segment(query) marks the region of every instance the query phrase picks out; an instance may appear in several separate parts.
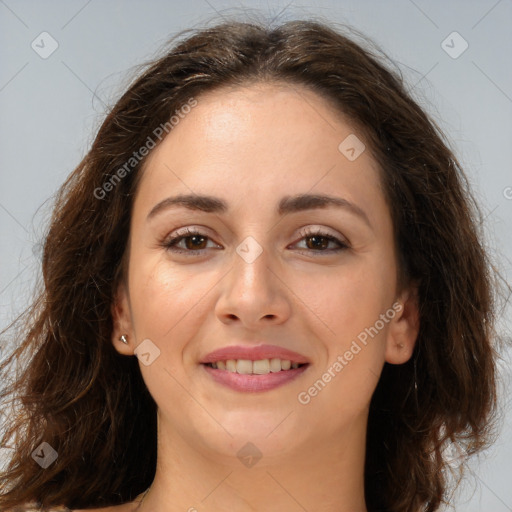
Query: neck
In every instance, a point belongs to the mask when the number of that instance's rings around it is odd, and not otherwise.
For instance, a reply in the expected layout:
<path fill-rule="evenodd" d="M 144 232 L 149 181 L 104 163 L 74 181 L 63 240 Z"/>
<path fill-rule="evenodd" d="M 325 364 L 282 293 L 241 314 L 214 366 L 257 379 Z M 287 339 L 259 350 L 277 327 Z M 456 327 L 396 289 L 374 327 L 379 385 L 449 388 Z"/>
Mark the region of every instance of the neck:
<path fill-rule="evenodd" d="M 137 512 L 198 512 L 206 509 L 212 512 L 235 510 L 239 512 L 296 510 L 301 511 L 321 510 L 325 512 L 366 512 L 364 496 L 364 463 L 367 417 L 361 417 L 344 431 L 323 438 L 284 457 L 263 456 L 255 463 L 248 458 L 245 466 L 238 457 L 218 456 L 183 439 L 177 432 L 173 431 L 159 415 L 158 438 L 158 463 L 154 481 Z"/>

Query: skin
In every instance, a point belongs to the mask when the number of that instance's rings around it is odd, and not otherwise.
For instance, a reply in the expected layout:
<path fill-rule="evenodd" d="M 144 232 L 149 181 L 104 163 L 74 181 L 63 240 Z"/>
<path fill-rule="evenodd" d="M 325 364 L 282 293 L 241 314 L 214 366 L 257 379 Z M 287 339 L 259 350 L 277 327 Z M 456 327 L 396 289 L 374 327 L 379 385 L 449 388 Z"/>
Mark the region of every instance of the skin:
<path fill-rule="evenodd" d="M 380 183 L 379 168 L 367 149 L 353 162 L 338 150 L 339 143 L 356 130 L 322 98 L 305 88 L 283 84 L 269 83 L 214 91 L 197 97 L 198 104 L 149 155 L 135 200 L 130 229 L 128 273 L 112 307 L 115 328 L 111 339 L 117 351 L 129 357 L 143 340 L 150 339 L 161 353 L 148 367 L 139 362 L 143 377 L 158 406 L 158 464 L 155 480 L 138 511 L 212 511 L 366 511 L 363 481 L 366 431 L 369 403 L 385 361 L 401 365 L 411 357 L 419 326 L 416 289 L 397 289 L 397 262 L 391 217 Z M 198 362 L 208 353 L 226 345 L 264 343 L 282 346 L 305 355 L 311 364 L 301 376 L 274 390 L 256 393 L 237 392 L 213 381 Z M 306 406 L 298 401 L 298 394 L 308 389 L 356 339 L 398 300 L 401 309 Z M 349 200 L 365 212 L 370 225 L 346 208 L 325 207 L 278 216 L 275 209 L 283 196 L 306 193 L 328 194 Z M 148 221 L 147 215 L 160 200 L 182 193 L 208 194 L 226 200 L 229 212 L 218 214 L 177 208 L 163 210 Z M 161 243 L 179 228 L 196 226 L 206 238 L 198 255 L 173 253 Z M 323 252 L 301 231 L 303 227 L 321 228 L 350 246 L 346 250 Z M 250 235 L 264 250 L 251 264 L 242 259 L 235 249 Z M 263 454 L 260 460 L 250 468 L 242 464 L 236 453 L 249 441 Z M 139 503 L 134 502 L 102 510 L 134 512 Z M 178 243 L 183 251 L 194 247 L 189 238 Z M 127 346 L 118 340 L 122 333 L 128 336 Z M 332 241 L 328 249 L 339 247 Z"/>

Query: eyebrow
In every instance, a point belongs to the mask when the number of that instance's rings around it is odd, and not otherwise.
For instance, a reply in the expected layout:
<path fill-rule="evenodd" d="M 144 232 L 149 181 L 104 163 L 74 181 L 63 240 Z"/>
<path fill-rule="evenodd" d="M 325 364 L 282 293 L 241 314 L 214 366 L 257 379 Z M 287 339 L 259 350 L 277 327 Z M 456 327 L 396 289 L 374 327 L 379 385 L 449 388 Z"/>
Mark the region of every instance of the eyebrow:
<path fill-rule="evenodd" d="M 358 206 L 343 198 L 339 197 L 321 194 L 300 194 L 292 196 L 285 196 L 280 201 L 277 210 L 277 214 L 281 216 L 292 213 L 316 209 L 323 209 L 329 207 L 344 208 L 359 217 L 371 228 L 371 225 L 365 212 Z M 189 210 L 200 211 L 208 213 L 222 214 L 227 212 L 229 209 L 227 202 L 222 199 L 213 196 L 192 194 L 188 194 L 166 198 L 155 205 L 148 214 L 147 220 L 149 220 L 165 210 L 172 208 L 185 208 Z"/>

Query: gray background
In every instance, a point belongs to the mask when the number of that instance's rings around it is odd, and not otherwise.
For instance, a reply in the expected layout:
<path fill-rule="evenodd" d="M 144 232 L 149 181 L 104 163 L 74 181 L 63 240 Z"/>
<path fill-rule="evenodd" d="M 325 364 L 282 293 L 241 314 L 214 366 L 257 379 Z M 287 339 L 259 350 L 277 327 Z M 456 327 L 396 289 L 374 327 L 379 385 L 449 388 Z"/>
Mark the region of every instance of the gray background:
<path fill-rule="evenodd" d="M 450 139 L 483 207 L 488 244 L 503 274 L 510 280 L 512 273 L 512 171 L 512 1 L 424 1 L 420 0 L 280 2 L 190 0 L 186 2 L 93 0 L 47 1 L 0 0 L 0 328 L 5 326 L 27 303 L 39 276 L 40 239 L 49 216 L 52 198 L 60 185 L 85 154 L 103 117 L 105 105 L 112 104 L 127 84 L 135 65 L 149 59 L 171 35 L 182 29 L 202 24 L 214 15 L 230 16 L 256 10 L 280 21 L 314 15 L 351 25 L 373 39 L 399 65 L 420 104 L 429 111 Z M 512 417 L 509 391 L 512 380 L 511 354 L 505 354 L 501 367 L 503 420 L 501 435 L 496 445 L 473 463 L 472 470 L 460 492 L 455 507 L 455 511 L 512 511 Z M 48 32 L 59 47 L 45 60 L 30 45 L 38 43 L 40 53 L 51 50 L 51 40 L 41 32 Z M 500 330 L 505 337 L 510 331 L 510 308 L 500 318 Z M 464 41 L 448 35 L 456 30 L 470 46 L 459 57 L 453 58 L 463 47 Z"/>

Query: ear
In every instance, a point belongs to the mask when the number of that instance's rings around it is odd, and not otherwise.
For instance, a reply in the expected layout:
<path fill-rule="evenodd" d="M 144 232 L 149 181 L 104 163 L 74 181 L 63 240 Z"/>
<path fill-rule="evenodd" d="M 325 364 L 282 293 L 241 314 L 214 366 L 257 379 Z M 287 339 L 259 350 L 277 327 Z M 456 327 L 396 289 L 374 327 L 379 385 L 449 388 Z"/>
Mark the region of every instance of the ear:
<path fill-rule="evenodd" d="M 385 361 L 391 364 L 402 364 L 408 361 L 412 355 L 419 331 L 420 323 L 418 292 L 418 285 L 413 285 L 403 291 L 394 303 L 392 308 L 396 314 L 390 322 L 386 340 Z"/>
<path fill-rule="evenodd" d="M 111 340 L 115 349 L 121 354 L 126 355 L 134 355 L 135 341 L 131 318 L 131 311 L 127 287 L 124 282 L 121 282 L 118 287 L 111 306 L 111 311 L 113 322 L 113 327 Z M 124 343 L 120 338 L 124 334 L 128 343 Z"/>

